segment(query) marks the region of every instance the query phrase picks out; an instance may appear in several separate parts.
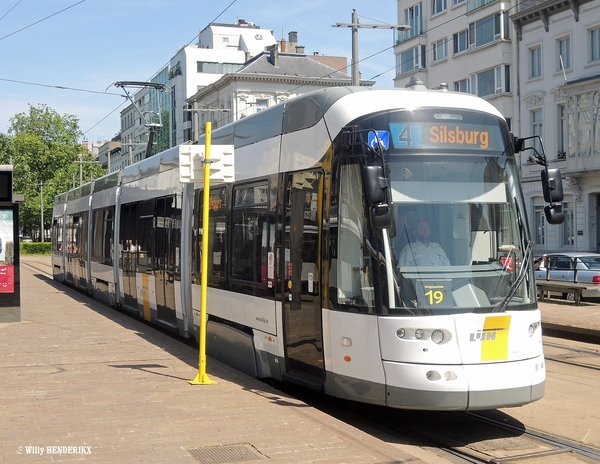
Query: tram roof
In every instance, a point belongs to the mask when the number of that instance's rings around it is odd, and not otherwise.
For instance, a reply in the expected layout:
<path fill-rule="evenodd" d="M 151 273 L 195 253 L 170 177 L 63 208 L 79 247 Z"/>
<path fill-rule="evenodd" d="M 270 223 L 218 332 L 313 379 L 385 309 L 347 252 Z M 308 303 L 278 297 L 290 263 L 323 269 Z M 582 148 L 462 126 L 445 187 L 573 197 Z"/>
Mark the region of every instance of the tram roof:
<path fill-rule="evenodd" d="M 234 130 L 237 140 L 243 139 L 246 145 L 269 135 L 274 136 L 304 129 L 312 126 L 325 117 L 334 121 L 330 128 L 334 133 L 347 123 L 363 115 L 371 114 L 378 111 L 427 108 L 459 108 L 485 112 L 503 118 L 500 112 L 488 102 L 474 95 L 446 90 L 430 90 L 420 86 L 414 87 L 418 90 L 403 88 L 376 88 L 364 86 L 341 86 L 316 90 L 297 96 L 263 111 L 213 130 L 213 143 L 234 144 Z M 68 199 L 76 198 L 123 183 L 133 180 L 141 176 L 173 169 L 178 167 L 178 147 L 173 147 L 165 151 L 127 167 L 118 173 L 110 173 L 89 183 L 66 192 Z M 261 126 L 262 118 L 272 134 L 266 134 L 255 129 Z M 65 198 L 58 194 L 54 203 L 62 203 Z M 200 136 L 198 143 L 202 143 L 205 136 Z M 339 123 L 340 127 L 332 127 Z M 281 125 L 276 124 L 281 120 Z"/>

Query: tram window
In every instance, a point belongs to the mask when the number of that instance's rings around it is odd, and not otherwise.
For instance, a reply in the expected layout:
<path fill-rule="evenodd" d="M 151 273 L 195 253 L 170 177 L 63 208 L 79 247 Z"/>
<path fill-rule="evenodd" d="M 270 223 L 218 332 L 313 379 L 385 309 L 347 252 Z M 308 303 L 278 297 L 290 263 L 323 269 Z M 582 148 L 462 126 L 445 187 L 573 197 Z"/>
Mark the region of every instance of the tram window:
<path fill-rule="evenodd" d="M 268 188 L 266 184 L 251 186 L 245 186 L 234 190 L 234 209 L 232 217 L 233 224 L 231 242 L 231 277 L 253 283 L 266 284 L 267 280 L 267 255 L 269 222 L 267 206 L 268 194 Z"/>
<path fill-rule="evenodd" d="M 141 266 L 152 267 L 153 249 L 152 236 L 154 224 L 154 200 L 149 200 L 138 203 L 137 239 L 138 263 Z"/>
<path fill-rule="evenodd" d="M 226 213 L 228 204 L 227 197 L 227 190 L 224 186 L 217 188 L 211 188 L 210 192 L 209 207 L 209 248 L 210 252 L 208 258 L 208 275 L 219 278 L 225 278 L 225 264 L 227 260 L 227 253 L 226 240 L 227 236 L 226 225 L 227 218 Z M 194 240 L 198 248 L 198 252 L 201 248 L 202 234 L 203 229 L 202 222 L 202 213 L 203 191 L 199 189 L 196 193 L 196 204 L 200 210 L 196 212 L 198 223 L 197 227 L 198 233 Z M 200 268 L 200 253 L 198 253 L 199 257 L 198 262 L 194 265 L 194 269 Z"/>
<path fill-rule="evenodd" d="M 332 252 L 331 272 L 330 273 L 331 297 L 337 300 L 336 308 L 344 309 L 357 310 L 361 312 L 373 312 L 375 307 L 375 290 L 374 276 L 377 272 L 373 265 L 378 258 L 380 250 L 377 240 L 370 240 L 362 183 L 360 166 L 356 164 L 346 164 L 341 166 L 339 180 L 339 197 L 332 199 L 332 210 L 337 209 L 339 214 L 337 220 L 337 244 L 335 238 L 332 243 L 336 248 Z"/>
<path fill-rule="evenodd" d="M 58 216 L 53 220 L 52 239 L 52 250 L 58 253 L 62 252 L 63 232 L 63 217 Z"/>
<path fill-rule="evenodd" d="M 114 207 L 110 207 L 98 209 L 93 211 L 92 220 L 92 261 L 112 265 L 113 263 L 113 237 Z"/>

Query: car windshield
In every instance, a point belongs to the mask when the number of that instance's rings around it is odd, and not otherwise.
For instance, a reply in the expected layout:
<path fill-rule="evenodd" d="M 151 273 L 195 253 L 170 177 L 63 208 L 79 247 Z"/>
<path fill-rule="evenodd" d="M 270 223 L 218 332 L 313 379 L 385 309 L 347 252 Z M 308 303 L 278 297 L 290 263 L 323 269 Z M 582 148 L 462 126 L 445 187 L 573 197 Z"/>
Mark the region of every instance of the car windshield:
<path fill-rule="evenodd" d="M 579 258 L 582 263 L 589 269 L 596 269 L 600 270 L 600 256 L 596 257 L 581 257 Z"/>

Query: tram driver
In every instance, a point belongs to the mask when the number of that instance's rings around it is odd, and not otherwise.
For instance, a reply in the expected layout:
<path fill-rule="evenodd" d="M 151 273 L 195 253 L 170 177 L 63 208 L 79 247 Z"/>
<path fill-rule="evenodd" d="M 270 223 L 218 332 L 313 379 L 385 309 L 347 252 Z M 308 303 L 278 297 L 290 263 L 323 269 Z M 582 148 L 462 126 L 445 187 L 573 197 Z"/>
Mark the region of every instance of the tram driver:
<path fill-rule="evenodd" d="M 445 252 L 439 244 L 430 240 L 431 232 L 430 225 L 426 219 L 420 218 L 413 225 L 412 231 L 416 241 L 409 242 L 403 249 L 400 254 L 399 262 L 400 266 L 449 266 L 450 263 Z"/>

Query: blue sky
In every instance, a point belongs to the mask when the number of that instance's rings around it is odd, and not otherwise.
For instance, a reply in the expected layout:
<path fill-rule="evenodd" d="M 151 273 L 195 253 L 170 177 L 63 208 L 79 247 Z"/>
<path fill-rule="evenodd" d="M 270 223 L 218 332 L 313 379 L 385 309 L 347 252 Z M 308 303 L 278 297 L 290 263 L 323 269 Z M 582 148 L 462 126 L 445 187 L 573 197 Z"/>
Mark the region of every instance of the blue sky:
<path fill-rule="evenodd" d="M 143 81 L 152 77 L 184 45 L 197 42 L 197 34 L 211 22 L 233 23 L 240 18 L 272 31 L 277 39 L 288 38 L 289 31 L 298 31 L 298 43 L 305 46 L 307 55 L 316 52 L 326 55 L 351 57 L 351 29 L 331 27 L 336 23 L 350 23 L 353 9 L 357 11 L 361 23 L 395 23 L 397 19 L 397 2 L 393 0 L 379 2 L 355 0 L 351 3 L 344 0 L 286 2 L 271 0 L 215 0 L 211 2 L 184 0 L 0 0 L 0 133 L 7 133 L 11 116 L 28 111 L 28 105 L 45 104 L 59 113 L 75 115 L 88 141 L 108 140 L 118 132 L 120 127 L 119 112 L 125 100 L 118 89 L 110 85 L 116 81 Z M 359 56 L 362 79 L 375 79 L 378 87 L 392 87 L 394 74 L 393 34 L 391 30 L 359 29 Z M 60 89 L 56 87 L 75 89 L 82 91 Z"/>

